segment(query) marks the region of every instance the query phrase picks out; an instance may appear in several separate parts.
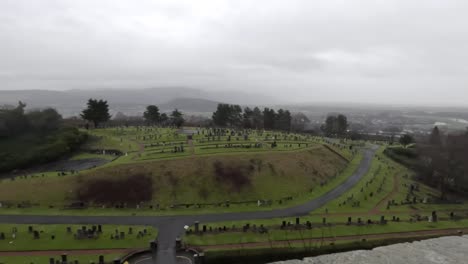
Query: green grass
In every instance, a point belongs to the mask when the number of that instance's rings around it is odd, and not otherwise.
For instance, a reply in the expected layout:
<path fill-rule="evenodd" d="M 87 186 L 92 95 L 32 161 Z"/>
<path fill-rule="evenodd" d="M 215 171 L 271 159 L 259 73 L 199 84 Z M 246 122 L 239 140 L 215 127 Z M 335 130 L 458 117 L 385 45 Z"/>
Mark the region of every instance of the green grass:
<path fill-rule="evenodd" d="M 70 158 L 70 160 L 74 160 L 93 159 L 97 158 L 101 159 L 105 159 L 111 161 L 117 158 L 113 155 L 94 154 L 92 153 L 80 152 L 75 154 Z"/>
<path fill-rule="evenodd" d="M 61 250 L 84 249 L 136 248 L 146 248 L 148 245 L 148 241 L 152 240 L 157 237 L 157 231 L 153 227 L 133 226 L 133 235 L 128 234 L 129 226 L 103 225 L 103 233 L 96 239 L 75 239 L 73 235 L 76 233 L 76 230 L 81 228 L 81 225 L 31 225 L 36 230 L 40 232 L 40 238 L 35 240 L 33 234 L 28 232 L 28 225 L 10 224 L 1 224 L 0 229 L 6 236 L 6 240 L 0 240 L 0 251 L 16 251 L 39 250 Z M 121 232 L 125 232 L 125 239 L 115 240 L 117 239 L 111 239 L 111 235 L 115 234 L 115 230 Z M 141 238 L 137 238 L 138 231 L 143 231 L 146 227 L 148 235 Z M 12 232 L 13 227 L 17 228 L 16 238 L 12 238 Z M 67 226 L 72 227 L 72 233 L 67 233 Z M 92 228 L 89 224 L 87 227 Z M 55 235 L 55 239 L 51 238 Z"/>
<path fill-rule="evenodd" d="M 192 246 L 200 246 L 226 244 L 262 242 L 276 241 L 293 240 L 313 238 L 347 236 L 351 236 L 355 235 L 362 236 L 373 234 L 389 233 L 411 231 L 430 230 L 452 228 L 468 228 L 468 219 L 456 221 L 440 221 L 436 223 L 431 223 L 423 221 L 411 223 L 409 222 L 389 222 L 385 225 L 376 224 L 359 226 L 355 225 L 338 225 L 314 227 L 310 230 L 286 230 L 270 229 L 267 234 L 262 234 L 250 231 L 246 232 L 229 232 L 213 234 L 193 235 L 187 235 L 183 238 L 184 242 Z M 378 221 L 380 217 L 373 217 L 373 221 Z"/>
<path fill-rule="evenodd" d="M 53 255 L 51 256 L 0 256 L 0 264 L 40 264 L 49 263 L 50 258 L 60 259 L 61 256 L 57 255 Z M 68 261 L 73 261 L 77 260 L 81 263 L 92 263 L 90 262 L 98 263 L 99 257 L 101 255 L 74 255 L 72 254 L 67 256 Z M 115 258 L 119 258 L 122 256 L 119 254 L 102 254 L 106 263 L 111 263 Z"/>
<path fill-rule="evenodd" d="M 290 201 L 284 201 L 280 204 L 276 203 L 271 206 L 259 207 L 255 204 L 237 205 L 232 205 L 228 208 L 215 206 L 207 206 L 199 209 L 191 208 L 179 208 L 162 210 L 157 210 L 141 209 L 137 210 L 133 209 L 111 209 L 91 208 L 84 210 L 60 210 L 60 207 L 50 208 L 44 205 L 27 208 L 12 208 L 8 209 L 4 207 L 0 209 L 0 214 L 42 214 L 65 215 L 158 215 L 196 214 L 218 212 L 232 212 L 247 211 L 270 210 L 276 208 L 283 208 L 302 203 L 320 196 L 334 188 L 347 179 L 356 169 L 362 158 L 362 156 L 359 152 L 343 171 L 337 176 L 332 178 L 323 186 L 318 185 L 312 191 L 308 190 L 303 193 L 298 193 L 296 197 Z M 66 177 L 77 177 L 75 176 L 56 177 L 54 173 L 51 173 L 47 182 L 44 178 L 24 179 L 18 179 L 13 182 L 9 180 L 4 180 L 12 189 L 14 184 L 18 184 L 16 188 L 23 186 L 27 183 L 31 183 L 28 186 L 35 189 L 35 193 L 34 197 L 38 196 L 38 191 L 43 191 L 49 195 L 50 201 L 62 200 L 66 198 L 65 194 L 57 192 L 51 193 L 42 188 L 37 188 L 43 185 L 52 188 L 60 189 L 64 185 L 69 184 L 69 188 L 74 187 Z M 273 186 L 262 186 L 268 195 L 269 190 Z M 271 182 L 279 186 L 277 182 Z M 4 186 L 2 182 L 0 188 Z M 46 173 L 46 178 L 49 176 Z"/>
<path fill-rule="evenodd" d="M 63 205 L 64 201 L 73 199 L 73 193 L 79 184 L 90 179 L 123 177 L 128 176 L 127 170 L 134 172 L 151 173 L 154 182 L 155 198 L 151 203 L 158 204 L 164 208 L 176 203 L 215 203 L 227 201 L 240 201 L 266 199 L 279 199 L 290 196 L 310 195 L 310 190 L 318 187 L 322 181 L 329 181 L 345 168 L 346 163 L 342 161 L 334 154 L 319 145 L 315 145 L 309 149 L 282 153 L 276 152 L 234 155 L 192 157 L 185 159 L 171 159 L 163 161 L 140 162 L 107 167 L 82 172 L 78 175 L 71 175 L 63 177 L 44 177 L 10 180 L 3 180 L 0 186 L 0 201 L 34 201 L 46 207 L 50 205 L 58 206 Z M 233 186 L 228 182 L 222 183 L 215 181 L 213 164 L 218 161 L 222 162 L 225 166 L 242 167 L 255 166 L 255 170 L 249 175 L 250 183 L 241 189 L 233 191 Z M 172 174 L 177 180 L 177 185 L 172 185 L 168 178 L 167 174 Z M 21 193 L 15 192 L 19 189 L 23 190 Z M 261 165 L 254 165 L 257 160 Z"/>

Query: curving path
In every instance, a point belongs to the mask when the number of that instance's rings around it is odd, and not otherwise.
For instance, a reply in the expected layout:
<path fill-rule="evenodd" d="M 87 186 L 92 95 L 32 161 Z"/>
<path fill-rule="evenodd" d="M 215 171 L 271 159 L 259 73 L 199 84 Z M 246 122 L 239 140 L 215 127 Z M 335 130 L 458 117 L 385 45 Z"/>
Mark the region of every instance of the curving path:
<path fill-rule="evenodd" d="M 377 149 L 377 145 L 369 149 L 365 149 L 362 161 L 357 170 L 347 180 L 337 187 L 322 196 L 300 205 L 288 208 L 269 211 L 231 213 L 198 215 L 164 216 L 58 216 L 36 215 L 0 215 L 0 223 L 31 224 L 106 224 L 129 225 L 151 225 L 158 228 L 158 250 L 156 263 L 173 264 L 177 263 L 175 255 L 175 239 L 184 232 L 183 225 L 192 225 L 195 221 L 204 222 L 211 222 L 274 218 L 299 216 L 306 215 L 324 205 L 328 202 L 337 198 L 353 187 L 369 170 L 374 155 Z"/>

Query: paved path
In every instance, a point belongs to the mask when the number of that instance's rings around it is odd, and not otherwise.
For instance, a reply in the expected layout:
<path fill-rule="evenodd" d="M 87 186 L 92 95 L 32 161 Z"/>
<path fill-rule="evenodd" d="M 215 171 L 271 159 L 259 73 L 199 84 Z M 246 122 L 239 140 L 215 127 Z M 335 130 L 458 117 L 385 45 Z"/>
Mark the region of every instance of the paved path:
<path fill-rule="evenodd" d="M 213 222 L 256 219 L 265 219 L 283 217 L 303 216 L 308 214 L 312 211 L 321 207 L 328 202 L 337 198 L 353 187 L 369 170 L 374 155 L 377 149 L 377 145 L 369 149 L 364 150 L 364 154 L 361 163 L 355 172 L 339 186 L 320 197 L 300 205 L 289 208 L 267 211 L 214 214 L 198 215 L 162 216 L 58 216 L 36 215 L 0 215 L 0 223 L 33 224 L 105 224 L 128 225 L 151 225 L 158 228 L 158 245 L 157 264 L 176 264 L 177 262 L 175 255 L 175 240 L 177 236 L 181 236 L 184 232 L 183 225 L 191 225 L 196 221 L 207 223 L 207 222 Z"/>

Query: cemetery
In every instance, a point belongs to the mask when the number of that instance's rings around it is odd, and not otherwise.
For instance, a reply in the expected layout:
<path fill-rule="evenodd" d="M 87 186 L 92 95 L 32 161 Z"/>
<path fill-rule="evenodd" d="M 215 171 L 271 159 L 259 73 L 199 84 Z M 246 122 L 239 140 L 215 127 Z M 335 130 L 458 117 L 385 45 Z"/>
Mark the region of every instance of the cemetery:
<path fill-rule="evenodd" d="M 0 251 L 107 249 L 141 249 L 141 255 L 129 258 L 129 263 L 138 263 L 141 258 L 154 258 L 158 243 L 157 228 L 165 228 L 168 223 L 164 219 L 173 215 L 178 229 L 188 224 L 175 244 L 177 254 L 199 264 L 199 254 L 191 253 L 188 249 L 200 250 L 208 263 L 215 263 L 224 257 L 235 255 L 242 258 L 251 254 L 263 257 L 273 254 L 295 255 L 360 248 L 369 248 L 396 240 L 401 241 L 447 234 L 461 234 L 468 231 L 468 212 L 465 201 L 443 204 L 438 202 L 439 191 L 415 180 L 413 171 L 387 157 L 384 150 L 389 146 L 385 143 L 334 139 L 304 134 L 243 129 L 134 127 L 122 126 L 88 130 L 88 141 L 57 167 L 41 167 L 48 169 L 19 171 L 2 176 L 0 187 L 0 215 L 47 215 L 88 217 L 90 224 L 102 215 L 111 221 L 112 217 L 135 217 L 138 223 L 148 223 L 152 226 L 108 225 L 54 225 L 0 224 Z M 366 171 L 355 184 L 335 198 L 299 217 L 275 217 L 256 219 L 255 213 L 285 210 L 325 196 L 341 186 L 367 166 L 365 160 L 369 160 Z M 208 218 L 219 222 L 192 221 L 207 214 L 251 212 L 253 220 L 220 221 L 214 216 Z M 100 263 L 100 255 L 68 257 L 67 263 Z M 60 263 L 62 256 L 36 257 L 42 263 Z M 112 263 L 115 258 L 122 264 L 121 254 L 103 255 L 106 263 Z M 24 263 L 19 256 L 0 258 L 5 263 Z M 27 258 L 28 263 L 35 263 L 35 258 Z M 153 224 L 145 217 L 154 217 Z M 370 158 L 367 150 L 373 148 Z M 154 241 L 154 249 L 149 242 Z"/>
<path fill-rule="evenodd" d="M 157 231 L 154 227 L 140 226 L 104 225 L 37 225 L 15 224 L 0 224 L 0 251 L 18 251 L 41 250 L 68 250 L 91 249 L 141 248 L 148 246 L 148 241 L 154 239 L 157 235 Z"/>
<path fill-rule="evenodd" d="M 70 160 L 88 161 L 103 160 L 103 165 L 80 170 L 73 168 L 69 170 L 22 172 L 2 177 L 0 188 L 0 214 L 34 212 L 52 214 L 127 214 L 131 212 L 138 214 L 157 214 L 200 213 L 212 211 L 230 211 L 269 210 L 293 205 L 317 196 L 322 192 L 333 187 L 353 171 L 353 166 L 358 164 L 361 156 L 358 149 L 365 143 L 351 140 L 334 140 L 308 135 L 271 131 L 200 128 L 181 129 L 153 127 L 115 127 L 88 131 L 89 139 Z M 122 192 L 131 193 L 124 199 L 120 199 Z M 18 194 L 17 189 L 25 190 Z"/>
<path fill-rule="evenodd" d="M 5 256 L 7 257 L 0 256 L 0 263 L 5 264 L 62 264 L 64 259 L 67 263 L 76 264 L 111 264 L 116 259 L 120 258 L 122 254 L 101 254 L 97 255 L 89 254 L 78 254 L 80 255 L 72 254 L 56 254 L 58 255 L 44 256 Z"/>
<path fill-rule="evenodd" d="M 222 256 L 223 252 L 238 251 L 240 247 L 245 249 L 247 255 L 249 247 L 271 249 L 275 244 L 274 249 L 303 248 L 305 241 L 325 239 L 329 242 L 325 246 L 332 246 L 338 243 L 361 243 L 369 236 L 380 234 L 400 234 L 400 238 L 413 237 L 415 231 L 421 231 L 421 235 L 429 236 L 438 230 L 444 230 L 449 234 L 462 234 L 467 231 L 468 223 L 468 210 L 465 203 L 440 204 L 433 202 L 439 191 L 414 180 L 412 176 L 412 171 L 386 157 L 383 153 L 384 146 L 377 151 L 367 174 L 352 188 L 338 198 L 329 202 L 317 210 L 303 217 L 205 223 L 194 223 L 185 233 L 184 242 L 190 245 L 206 248 L 208 256 L 211 250 Z M 323 245 L 315 241 L 314 250 Z"/>

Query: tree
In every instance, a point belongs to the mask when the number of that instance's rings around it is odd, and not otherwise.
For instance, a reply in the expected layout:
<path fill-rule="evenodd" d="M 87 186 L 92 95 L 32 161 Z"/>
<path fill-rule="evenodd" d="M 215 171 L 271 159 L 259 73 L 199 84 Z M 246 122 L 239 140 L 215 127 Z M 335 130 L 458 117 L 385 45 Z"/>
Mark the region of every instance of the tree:
<path fill-rule="evenodd" d="M 290 131 L 291 125 L 291 115 L 289 111 L 287 110 L 279 109 L 277 113 L 274 118 L 274 128 L 280 130 Z"/>
<path fill-rule="evenodd" d="M 252 124 L 253 128 L 258 129 L 263 128 L 264 126 L 263 121 L 264 123 L 264 118 L 262 113 L 260 109 L 257 107 L 256 106 L 253 110 L 252 115 Z"/>
<path fill-rule="evenodd" d="M 242 124 L 243 119 L 242 112 L 242 108 L 238 105 L 222 104 L 218 104 L 217 109 L 212 115 L 213 123 L 218 126 L 240 127 Z"/>
<path fill-rule="evenodd" d="M 16 135 L 21 133 L 28 129 L 28 121 L 24 113 L 25 106 L 27 105 L 19 101 L 17 107 L 13 108 L 1 109 L 0 112 L 0 137 L 3 136 L 7 137 Z"/>
<path fill-rule="evenodd" d="M 110 119 L 109 108 L 107 101 L 94 99 L 89 99 L 87 103 L 87 108 L 83 110 L 80 116 L 85 120 L 92 122 L 93 122 L 95 128 L 97 128 L 100 123 L 108 121 Z"/>
<path fill-rule="evenodd" d="M 40 133 L 45 133 L 51 131 L 57 130 L 59 127 L 62 120 L 62 116 L 54 109 L 50 108 L 45 108 L 47 109 L 41 110 L 32 111 L 26 114 L 31 129 L 32 129 Z"/>
<path fill-rule="evenodd" d="M 310 120 L 302 113 L 297 113 L 292 115 L 291 126 L 291 128 L 292 130 L 297 132 L 304 131 L 306 127 L 306 125 L 310 123 Z"/>
<path fill-rule="evenodd" d="M 405 148 L 406 147 L 410 144 L 414 142 L 414 140 L 412 136 L 408 134 L 406 134 L 402 136 L 399 141 L 401 145 L 402 144 Z"/>
<path fill-rule="evenodd" d="M 146 110 L 143 115 L 144 118 L 148 124 L 156 124 L 160 122 L 161 116 L 159 112 L 159 108 L 157 106 L 153 105 L 150 105 L 146 107 Z"/>
<path fill-rule="evenodd" d="M 274 109 L 264 108 L 263 115 L 264 119 L 263 123 L 264 125 L 264 129 L 273 129 L 274 127 L 276 113 L 275 113 Z"/>
<path fill-rule="evenodd" d="M 349 125 L 347 121 L 347 117 L 341 114 L 340 114 L 336 116 L 332 115 L 328 116 L 325 122 L 322 126 L 321 128 L 323 132 L 324 132 L 326 136 L 344 136 L 347 132 L 347 130 Z"/>
<path fill-rule="evenodd" d="M 253 117 L 253 109 L 252 111 L 249 107 L 245 107 L 247 108 L 244 108 L 243 119 L 243 128 L 253 128 L 253 122 L 254 124 Z"/>
<path fill-rule="evenodd" d="M 230 107 L 229 104 L 221 104 L 221 103 L 217 105 L 217 110 L 213 113 L 212 118 L 215 125 L 224 127 L 225 126 L 226 126 L 229 120 L 230 111 Z"/>
<path fill-rule="evenodd" d="M 169 119 L 168 115 L 166 113 L 162 113 L 160 116 L 160 124 L 164 125 L 168 123 Z"/>
<path fill-rule="evenodd" d="M 337 134 L 341 136 L 346 134 L 348 127 L 347 117 L 345 115 L 339 114 L 337 117 Z"/>
<path fill-rule="evenodd" d="M 437 126 L 435 126 L 431 133 L 430 138 L 430 144 L 433 145 L 440 146 L 441 144 L 441 139 L 440 132 Z"/>
<path fill-rule="evenodd" d="M 177 109 L 173 110 L 175 111 L 172 111 L 170 119 L 171 120 L 171 124 L 177 127 L 178 128 L 180 128 L 184 122 L 183 114 Z"/>

